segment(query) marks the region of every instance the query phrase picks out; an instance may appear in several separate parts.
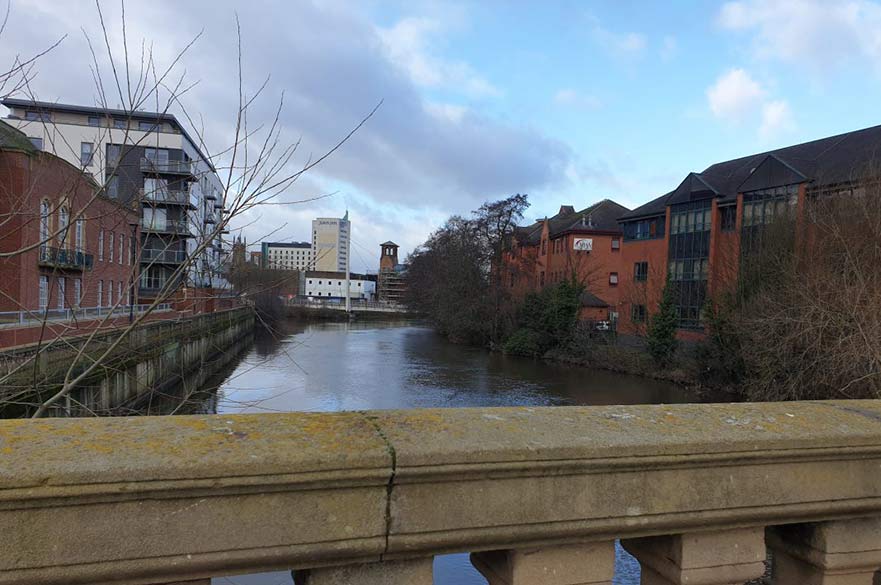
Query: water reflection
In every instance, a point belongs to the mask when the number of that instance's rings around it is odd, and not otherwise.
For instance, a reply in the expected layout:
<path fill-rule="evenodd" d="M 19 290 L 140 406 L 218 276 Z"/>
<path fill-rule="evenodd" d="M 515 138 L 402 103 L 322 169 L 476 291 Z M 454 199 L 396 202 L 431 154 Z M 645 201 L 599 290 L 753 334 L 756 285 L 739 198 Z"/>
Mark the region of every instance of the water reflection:
<path fill-rule="evenodd" d="M 212 405 L 218 412 L 317 411 L 437 407 L 666 403 L 685 402 L 689 394 L 672 384 L 630 376 L 496 354 L 480 349 L 451 344 L 424 325 L 404 321 L 353 323 L 298 323 L 289 321 L 278 324 L 273 332 L 258 332 L 253 348 L 240 360 L 227 379 L 217 381 L 218 389 Z M 467 554 L 437 556 L 435 563 L 435 582 L 439 585 L 474 585 L 487 583 L 469 563 Z M 213 580 L 216 583 L 243 585 L 291 584 L 290 573 L 274 573 Z M 615 585 L 636 585 L 639 581 L 638 564 L 618 548 Z"/>

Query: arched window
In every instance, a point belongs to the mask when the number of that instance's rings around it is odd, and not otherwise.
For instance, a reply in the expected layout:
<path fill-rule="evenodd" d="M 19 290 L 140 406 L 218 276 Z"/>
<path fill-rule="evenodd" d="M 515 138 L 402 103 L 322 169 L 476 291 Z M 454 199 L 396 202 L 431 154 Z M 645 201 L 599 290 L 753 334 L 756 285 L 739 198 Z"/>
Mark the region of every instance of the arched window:
<path fill-rule="evenodd" d="M 66 247 L 68 239 L 67 236 L 68 236 L 69 214 L 68 210 L 66 206 L 62 206 L 59 211 L 59 233 L 60 247 L 62 248 Z"/>
<path fill-rule="evenodd" d="M 42 200 L 40 207 L 40 238 L 41 248 L 44 248 L 48 245 L 49 229 L 50 205 L 48 200 Z"/>
<path fill-rule="evenodd" d="M 76 220 L 76 250 L 79 252 L 84 252 L 85 248 L 84 232 L 84 218 L 81 217 Z"/>

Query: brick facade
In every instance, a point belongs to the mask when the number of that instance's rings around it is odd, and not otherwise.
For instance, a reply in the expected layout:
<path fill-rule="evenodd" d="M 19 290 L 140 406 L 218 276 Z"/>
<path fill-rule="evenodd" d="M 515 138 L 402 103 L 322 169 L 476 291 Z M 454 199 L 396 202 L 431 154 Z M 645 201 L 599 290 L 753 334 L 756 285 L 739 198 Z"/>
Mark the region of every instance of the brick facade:
<path fill-rule="evenodd" d="M 124 305 L 135 300 L 131 286 L 138 272 L 137 244 L 140 240 L 138 212 L 96 193 L 97 185 L 78 169 L 54 155 L 24 148 L 0 148 L 0 220 L 4 224 L 0 241 L 0 253 L 12 255 L 0 259 L 0 312 L 25 310 L 37 312 L 44 306 L 51 309 Z"/>

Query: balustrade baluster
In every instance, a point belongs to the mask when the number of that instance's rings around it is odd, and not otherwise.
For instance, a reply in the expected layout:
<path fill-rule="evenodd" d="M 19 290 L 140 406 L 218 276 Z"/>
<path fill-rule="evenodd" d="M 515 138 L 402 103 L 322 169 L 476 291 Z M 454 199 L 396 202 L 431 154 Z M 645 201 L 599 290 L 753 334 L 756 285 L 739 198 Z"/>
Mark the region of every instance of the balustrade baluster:
<path fill-rule="evenodd" d="M 714 532 L 700 532 L 666 536 L 648 537 L 621 541 L 624 548 L 641 563 L 641 585 L 685 585 L 693 583 L 704 585 L 741 585 L 745 582 L 762 576 L 765 570 L 766 551 L 763 528 L 748 528 Z"/>
<path fill-rule="evenodd" d="M 312 569 L 294 572 L 294 579 L 295 585 L 433 585 L 433 559 L 430 557 L 412 560 L 388 561 Z"/>
<path fill-rule="evenodd" d="M 611 585 L 614 574 L 614 542 L 608 541 L 532 549 L 492 551 L 471 554 L 472 564 L 486 577 L 490 585 Z"/>
<path fill-rule="evenodd" d="M 773 552 L 773 584 L 778 585 L 881 585 L 881 518 L 855 519 L 781 526 L 769 530 L 768 544 Z"/>

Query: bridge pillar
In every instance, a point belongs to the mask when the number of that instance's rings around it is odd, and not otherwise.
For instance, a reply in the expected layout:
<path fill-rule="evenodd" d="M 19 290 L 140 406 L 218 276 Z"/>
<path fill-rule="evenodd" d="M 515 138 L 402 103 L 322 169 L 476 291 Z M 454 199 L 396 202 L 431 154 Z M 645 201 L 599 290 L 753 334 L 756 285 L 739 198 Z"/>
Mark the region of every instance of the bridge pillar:
<path fill-rule="evenodd" d="M 294 579 L 295 585 L 433 585 L 433 557 L 419 559 L 411 560 L 389 561 L 294 571 Z"/>
<path fill-rule="evenodd" d="M 773 573 L 775 585 L 881 585 L 881 517 L 780 526 L 769 530 L 768 544 L 773 552 Z"/>
<path fill-rule="evenodd" d="M 641 563 L 641 585 L 685 585 L 691 583 L 699 583 L 703 585 L 741 585 L 745 582 L 762 576 L 765 570 L 764 561 L 766 557 L 763 528 L 748 528 L 714 532 L 700 532 L 622 540 L 622 546 Z"/>
<path fill-rule="evenodd" d="M 533 549 L 489 551 L 471 554 L 472 565 L 488 580 L 489 585 L 611 585 L 614 574 L 614 542 L 609 541 Z"/>

